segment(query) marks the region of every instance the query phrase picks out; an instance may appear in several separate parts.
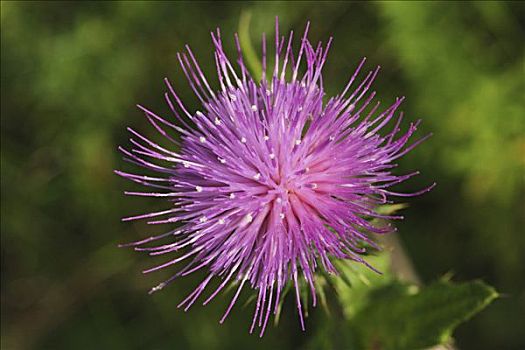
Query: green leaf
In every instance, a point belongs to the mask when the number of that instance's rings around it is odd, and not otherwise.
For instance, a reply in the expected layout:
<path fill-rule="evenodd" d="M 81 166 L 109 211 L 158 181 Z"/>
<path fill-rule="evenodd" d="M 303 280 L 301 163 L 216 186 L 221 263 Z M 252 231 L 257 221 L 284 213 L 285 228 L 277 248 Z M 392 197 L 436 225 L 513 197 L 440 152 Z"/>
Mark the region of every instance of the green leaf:
<path fill-rule="evenodd" d="M 336 261 L 335 265 L 339 272 L 339 275 L 331 276 L 330 280 L 337 294 L 339 301 L 343 308 L 344 316 L 348 319 L 354 317 L 357 312 L 368 304 L 368 300 L 371 290 L 385 285 L 392 282 L 393 278 L 389 270 L 390 260 L 390 254 L 383 252 L 382 254 L 366 256 L 365 261 L 382 273 L 374 271 L 363 264 L 344 260 Z"/>
<path fill-rule="evenodd" d="M 450 282 L 446 276 L 429 286 L 419 287 L 414 284 L 400 281 L 391 271 L 391 254 L 386 250 L 379 254 L 366 256 L 366 261 L 383 274 L 379 274 L 362 264 L 349 261 L 335 261 L 336 266 L 339 272 L 338 276 L 325 275 L 319 276 L 324 286 L 331 285 L 341 307 L 332 309 L 334 313 L 324 318 L 319 325 L 317 335 L 313 337 L 308 349 L 327 349 L 340 348 L 344 349 L 405 350 L 426 348 L 449 342 L 452 333 L 456 327 L 486 307 L 498 294 L 493 288 L 480 281 L 457 283 Z"/>
<path fill-rule="evenodd" d="M 455 284 L 447 281 L 440 281 L 419 290 L 416 286 L 399 282 L 395 282 L 375 290 L 370 294 L 367 306 L 361 309 L 349 322 L 350 327 L 354 328 L 363 349 L 419 349 L 445 343 L 449 340 L 454 329 L 461 323 L 465 321 L 484 308 L 499 295 L 494 289 L 480 281 Z"/>

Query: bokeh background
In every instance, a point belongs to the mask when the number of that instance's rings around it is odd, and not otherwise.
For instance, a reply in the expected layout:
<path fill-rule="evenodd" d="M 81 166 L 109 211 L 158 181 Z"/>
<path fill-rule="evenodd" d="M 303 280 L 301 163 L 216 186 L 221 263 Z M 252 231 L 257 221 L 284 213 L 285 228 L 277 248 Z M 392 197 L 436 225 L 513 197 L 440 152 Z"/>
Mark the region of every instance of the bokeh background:
<path fill-rule="evenodd" d="M 272 36 L 274 17 L 278 14 L 282 30 L 302 31 L 307 20 L 312 21 L 311 38 L 326 41 L 332 34 L 335 38 L 323 79 L 330 94 L 338 92 L 362 56 L 368 57 L 368 69 L 379 64 L 383 67 L 375 86 L 383 102 L 391 102 L 397 96 L 408 96 L 403 108 L 409 119 L 424 118 L 420 136 L 432 131 L 435 136 L 401 161 L 403 169 L 421 169 L 422 175 L 407 186 L 412 189 L 437 180 L 438 186 L 430 194 L 411 200 L 400 228 L 402 241 L 422 281 L 428 283 L 449 272 L 458 281 L 480 278 L 496 287 L 503 296 L 455 332 L 455 344 L 460 349 L 525 349 L 525 251 L 524 188 L 525 146 L 524 68 L 525 6 L 519 2 L 267 2 L 5 2 L 1 4 L 1 349 L 266 349 L 303 348 L 322 320 L 319 308 L 308 317 L 306 334 L 300 331 L 292 300 L 287 300 L 279 327 L 270 327 L 263 339 L 247 334 L 253 306 L 237 307 L 223 326 L 217 322 L 230 299 L 219 297 L 206 308 L 196 305 L 186 314 L 175 307 L 198 281 L 195 277 L 178 281 L 164 291 L 148 297 L 147 290 L 168 276 L 169 271 L 143 276 L 139 271 L 155 263 L 143 255 L 115 246 L 159 231 L 163 228 L 119 222 L 121 216 L 165 207 L 159 201 L 125 197 L 121 191 L 134 187 L 112 173 L 113 169 L 126 167 L 115 147 L 127 143 L 126 125 L 154 134 L 134 104 L 141 103 L 166 116 L 169 109 L 163 104 L 163 78 L 168 76 L 193 111 L 198 107 L 177 64 L 176 52 L 189 42 L 207 73 L 214 77 L 210 31 L 220 26 L 230 53 L 234 54 L 233 37 L 243 13 L 251 14 L 250 34 L 255 44 L 263 31 Z"/>

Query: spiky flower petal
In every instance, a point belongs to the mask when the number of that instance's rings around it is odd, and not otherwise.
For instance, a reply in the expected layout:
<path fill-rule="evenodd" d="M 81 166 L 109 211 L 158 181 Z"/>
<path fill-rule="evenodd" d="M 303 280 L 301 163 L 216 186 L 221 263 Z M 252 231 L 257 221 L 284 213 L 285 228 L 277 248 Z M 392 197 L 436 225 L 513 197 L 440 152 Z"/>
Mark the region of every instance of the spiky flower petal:
<path fill-rule="evenodd" d="M 376 246 L 367 233 L 388 233 L 393 227 L 375 225 L 368 219 L 376 217 L 395 219 L 400 217 L 379 215 L 374 209 L 387 201 L 388 196 L 412 196 L 428 191 L 432 186 L 411 194 L 394 193 L 388 188 L 418 174 L 393 175 L 394 160 L 404 155 L 425 139 L 406 145 L 420 122 L 413 123 L 399 136 L 402 114 L 396 118 L 392 131 L 379 133 L 393 118 L 403 99 L 399 98 L 384 111 L 378 113 L 379 103 L 372 104 L 375 94 L 368 91 L 380 68 L 370 71 L 358 84 L 357 77 L 364 63 L 364 58 L 340 94 L 324 102 L 322 71 L 331 41 L 325 47 L 320 43 L 314 47 L 307 38 L 308 25 L 296 56 L 292 50 L 293 31 L 287 40 L 280 38 L 276 24 L 275 56 L 272 77 L 267 81 L 266 42 L 263 36 L 262 77 L 259 82 L 251 77 L 244 62 L 237 37 L 238 60 L 236 69 L 224 53 L 219 31 L 212 33 L 220 90 L 215 91 L 205 77 L 189 47 L 178 58 L 191 87 L 202 104 L 202 111 L 189 112 L 168 81 L 165 98 L 177 121 L 171 122 L 144 107 L 139 107 L 159 133 L 176 146 L 177 152 L 161 146 L 131 129 L 133 150 L 120 149 L 128 160 L 158 175 L 154 176 L 116 172 L 132 181 L 158 189 L 152 192 L 126 192 L 131 195 L 169 198 L 174 204 L 167 210 L 127 218 L 123 220 L 149 219 L 151 224 L 179 223 L 177 228 L 164 234 L 129 244 L 152 255 L 172 254 L 170 261 L 145 271 L 151 272 L 185 261 L 189 262 L 168 280 L 153 288 L 152 292 L 161 289 L 176 278 L 201 270 L 207 271 L 206 277 L 179 306 L 187 310 L 199 297 L 215 276 L 221 281 L 217 289 L 204 300 L 205 305 L 229 284 L 237 283 L 237 289 L 221 321 L 225 320 L 246 284 L 258 292 L 251 332 L 257 324 L 262 335 L 272 312 L 277 312 L 286 284 L 293 283 L 301 326 L 304 330 L 299 278 L 303 277 L 311 292 L 314 306 L 316 302 L 315 273 L 320 269 L 337 274 L 331 259 L 348 259 L 363 263 L 363 243 Z M 144 247 L 147 243 L 170 238 L 175 241 L 151 247 Z"/>

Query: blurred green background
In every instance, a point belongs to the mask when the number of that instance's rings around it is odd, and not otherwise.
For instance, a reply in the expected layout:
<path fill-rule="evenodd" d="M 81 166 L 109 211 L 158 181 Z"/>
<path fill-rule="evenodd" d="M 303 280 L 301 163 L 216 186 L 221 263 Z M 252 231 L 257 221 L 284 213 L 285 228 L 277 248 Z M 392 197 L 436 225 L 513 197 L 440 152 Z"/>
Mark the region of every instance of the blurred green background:
<path fill-rule="evenodd" d="M 306 333 L 300 332 L 292 298 L 287 299 L 279 327 L 270 327 L 263 339 L 247 334 L 253 307 L 236 307 L 223 326 L 217 322 L 230 299 L 219 297 L 206 308 L 196 305 L 186 314 L 175 307 L 201 277 L 184 278 L 158 294 L 147 296 L 148 289 L 170 275 L 168 270 L 144 277 L 139 271 L 155 263 L 151 258 L 115 246 L 159 231 L 163 228 L 120 222 L 120 216 L 165 207 L 160 201 L 123 197 L 122 190 L 134 187 L 111 173 L 114 168 L 126 168 L 115 147 L 127 143 L 126 125 L 154 134 L 134 104 L 142 103 L 167 116 L 168 109 L 163 102 L 163 77 L 168 76 L 190 107 L 198 107 L 177 64 L 176 55 L 189 42 L 212 81 L 214 71 L 210 31 L 220 26 L 228 51 L 233 54 L 233 36 L 243 10 L 252 13 L 251 36 L 255 44 L 263 31 L 272 36 L 274 17 L 278 14 L 282 30 L 301 32 L 307 20 L 312 22 L 310 38 L 324 41 L 333 34 L 335 41 L 326 66 L 324 82 L 329 93 L 338 93 L 362 56 L 368 56 L 368 69 L 378 64 L 383 67 L 375 86 L 385 104 L 400 96 L 408 96 L 403 108 L 409 119 L 424 118 L 420 136 L 431 131 L 436 135 L 400 162 L 404 170 L 419 168 L 423 174 L 405 187 L 413 189 L 436 180 L 439 185 L 429 194 L 411 201 L 404 222 L 399 224 L 402 240 L 420 278 L 427 283 L 451 272 L 457 281 L 480 278 L 496 287 L 503 296 L 454 334 L 458 349 L 525 349 L 525 280 L 524 187 L 525 147 L 524 67 L 525 7 L 521 2 L 321 2 L 246 2 L 1 2 L 1 343 L 3 349 L 145 349 L 279 349 L 304 347 L 322 322 L 322 309 L 310 313 Z"/>

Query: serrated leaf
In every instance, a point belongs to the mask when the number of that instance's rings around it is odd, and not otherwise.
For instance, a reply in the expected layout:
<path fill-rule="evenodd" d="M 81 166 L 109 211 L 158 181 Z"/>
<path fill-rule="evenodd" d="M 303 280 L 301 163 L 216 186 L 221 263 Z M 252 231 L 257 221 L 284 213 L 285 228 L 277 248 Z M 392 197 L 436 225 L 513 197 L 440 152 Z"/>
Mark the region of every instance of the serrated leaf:
<path fill-rule="evenodd" d="M 447 342 L 455 328 L 481 310 L 497 297 L 497 292 L 491 287 L 480 281 L 476 281 L 458 284 L 445 281 L 440 281 L 426 287 L 419 289 L 415 286 L 399 282 L 395 282 L 374 291 L 370 294 L 367 306 L 361 309 L 349 322 L 350 327 L 355 328 L 362 348 L 367 349 L 404 350 L 425 348 Z"/>

